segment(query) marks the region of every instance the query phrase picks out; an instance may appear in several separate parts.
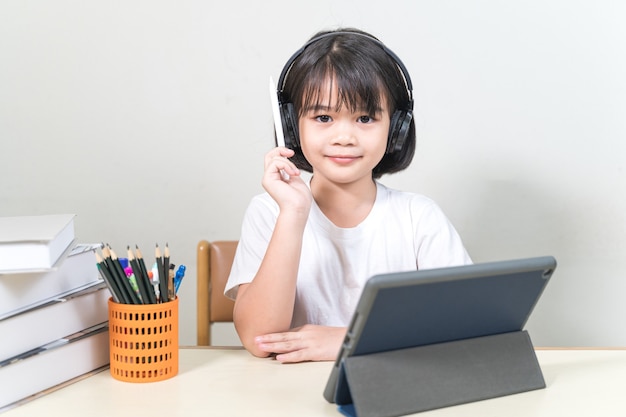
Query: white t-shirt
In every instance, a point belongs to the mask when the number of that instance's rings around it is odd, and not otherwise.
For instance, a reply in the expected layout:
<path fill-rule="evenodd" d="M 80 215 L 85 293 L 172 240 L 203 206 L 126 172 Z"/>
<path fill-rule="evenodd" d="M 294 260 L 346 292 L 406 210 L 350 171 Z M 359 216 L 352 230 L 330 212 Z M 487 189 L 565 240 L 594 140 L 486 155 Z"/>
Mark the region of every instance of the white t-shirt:
<path fill-rule="evenodd" d="M 365 220 L 354 228 L 341 228 L 334 225 L 313 202 L 304 232 L 302 249 L 297 282 L 296 298 L 292 323 L 292 327 L 310 324 L 333 326 L 347 326 L 355 309 L 363 287 L 368 278 L 376 274 L 468 264 L 471 260 L 466 251 L 458 234 L 436 203 L 424 196 L 390 189 L 377 182 L 377 194 L 374 206 Z M 253 197 L 245 215 L 240 239 L 232 269 L 225 290 L 226 296 L 235 299 L 238 285 L 251 282 L 255 277 L 267 248 L 279 211 L 278 204 L 266 193 Z"/>

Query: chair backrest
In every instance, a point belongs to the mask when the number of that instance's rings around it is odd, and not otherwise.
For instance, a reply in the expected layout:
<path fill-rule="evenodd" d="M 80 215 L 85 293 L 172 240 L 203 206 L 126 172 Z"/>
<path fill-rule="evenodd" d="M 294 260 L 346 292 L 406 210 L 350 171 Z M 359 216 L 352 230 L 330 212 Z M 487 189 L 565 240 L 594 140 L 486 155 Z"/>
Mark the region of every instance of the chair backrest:
<path fill-rule="evenodd" d="M 203 240 L 198 243 L 197 250 L 197 344 L 201 346 L 211 346 L 211 323 L 216 322 L 232 322 L 234 303 L 223 294 L 233 261 L 238 241 L 222 241 L 210 242 Z"/>

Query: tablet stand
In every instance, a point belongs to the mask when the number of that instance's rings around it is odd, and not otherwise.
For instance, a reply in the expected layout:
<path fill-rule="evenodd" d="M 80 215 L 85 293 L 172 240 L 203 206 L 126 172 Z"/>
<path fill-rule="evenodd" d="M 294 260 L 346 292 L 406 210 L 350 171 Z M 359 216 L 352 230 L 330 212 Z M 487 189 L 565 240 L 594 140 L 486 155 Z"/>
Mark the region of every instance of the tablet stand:
<path fill-rule="evenodd" d="M 357 417 L 384 417 L 397 416 L 543 388 L 545 384 L 529 335 L 525 330 L 514 332 L 371 354 L 346 358 L 343 365 L 353 404 L 346 407 L 340 405 L 340 411 L 347 415 L 346 409 L 355 409 Z"/>

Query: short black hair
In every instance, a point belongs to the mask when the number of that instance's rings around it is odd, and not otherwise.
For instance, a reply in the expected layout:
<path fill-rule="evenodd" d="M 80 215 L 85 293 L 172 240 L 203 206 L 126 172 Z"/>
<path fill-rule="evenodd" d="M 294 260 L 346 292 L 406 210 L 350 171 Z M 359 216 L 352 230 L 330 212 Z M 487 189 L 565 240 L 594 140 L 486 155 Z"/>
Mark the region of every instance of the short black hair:
<path fill-rule="evenodd" d="M 318 104 L 323 94 L 321 89 L 327 86 L 326 81 L 331 77 L 338 90 L 339 101 L 338 106 L 347 106 L 351 111 L 365 106 L 365 110 L 373 114 L 381 107 L 382 102 L 386 99 L 390 117 L 397 110 L 412 110 L 412 98 L 404 76 L 396 61 L 386 52 L 378 39 L 363 31 L 351 28 L 343 28 L 332 31 L 322 31 L 313 36 L 301 54 L 293 62 L 282 85 L 282 100 L 292 102 L 299 119 L 306 107 Z M 400 150 L 386 153 L 373 170 L 373 178 L 379 178 L 384 174 L 397 172 L 409 167 L 415 152 L 416 143 L 415 122 L 411 120 L 407 139 Z M 301 147 L 296 147 L 294 156 L 290 158 L 299 169 L 312 173 L 312 167 L 303 155 Z"/>

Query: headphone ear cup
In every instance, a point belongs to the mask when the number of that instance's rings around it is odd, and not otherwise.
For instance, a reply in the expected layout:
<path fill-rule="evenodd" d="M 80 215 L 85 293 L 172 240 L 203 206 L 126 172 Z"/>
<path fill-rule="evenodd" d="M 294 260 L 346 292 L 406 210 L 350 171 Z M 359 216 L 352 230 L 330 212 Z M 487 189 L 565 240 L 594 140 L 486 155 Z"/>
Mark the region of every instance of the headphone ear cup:
<path fill-rule="evenodd" d="M 386 153 L 391 153 L 399 151 L 402 149 L 408 137 L 413 115 L 411 110 L 396 110 L 391 118 Z"/>
<path fill-rule="evenodd" d="M 294 149 L 300 146 L 299 141 L 299 135 L 297 121 L 297 115 L 296 115 L 293 103 L 288 102 L 280 105 L 281 120 L 285 137 L 285 145 L 287 148 Z"/>

